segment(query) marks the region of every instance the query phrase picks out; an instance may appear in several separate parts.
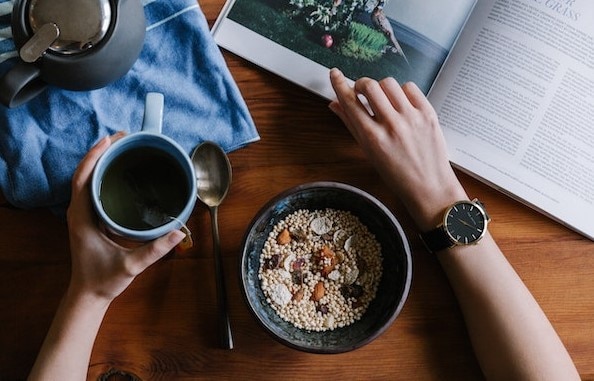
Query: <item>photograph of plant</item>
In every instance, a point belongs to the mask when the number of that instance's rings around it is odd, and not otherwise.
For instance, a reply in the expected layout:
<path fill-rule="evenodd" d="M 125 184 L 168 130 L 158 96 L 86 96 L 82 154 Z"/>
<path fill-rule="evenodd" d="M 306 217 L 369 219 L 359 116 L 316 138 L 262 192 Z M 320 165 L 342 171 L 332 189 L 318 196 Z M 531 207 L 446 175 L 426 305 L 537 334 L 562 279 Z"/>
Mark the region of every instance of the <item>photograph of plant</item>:
<path fill-rule="evenodd" d="M 274 42 L 327 67 L 338 67 L 351 79 L 367 76 L 377 79 L 392 76 L 400 82 L 413 81 L 427 94 L 448 53 L 449 47 L 443 47 L 421 33 L 397 21 L 386 9 L 387 3 L 393 0 L 236 0 L 228 14 L 228 18 Z M 412 6 L 419 8 L 431 6 L 413 0 L 397 0 L 398 3 L 408 2 Z M 458 23 L 455 28 L 461 28 L 462 24 Z"/>

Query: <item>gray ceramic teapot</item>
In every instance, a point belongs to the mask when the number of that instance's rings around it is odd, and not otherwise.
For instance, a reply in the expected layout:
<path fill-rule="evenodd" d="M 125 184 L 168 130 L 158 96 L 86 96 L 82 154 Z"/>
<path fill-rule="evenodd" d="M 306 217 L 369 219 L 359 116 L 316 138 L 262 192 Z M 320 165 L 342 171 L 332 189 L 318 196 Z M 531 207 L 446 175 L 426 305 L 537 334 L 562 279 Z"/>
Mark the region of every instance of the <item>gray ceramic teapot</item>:
<path fill-rule="evenodd" d="M 15 0 L 11 21 L 14 41 L 19 53 L 20 60 L 0 80 L 0 100 L 6 107 L 16 107 L 35 97 L 49 85 L 77 91 L 90 90 L 103 87 L 127 73 L 138 57 L 143 46 L 146 24 L 143 7 L 139 0 Z"/>

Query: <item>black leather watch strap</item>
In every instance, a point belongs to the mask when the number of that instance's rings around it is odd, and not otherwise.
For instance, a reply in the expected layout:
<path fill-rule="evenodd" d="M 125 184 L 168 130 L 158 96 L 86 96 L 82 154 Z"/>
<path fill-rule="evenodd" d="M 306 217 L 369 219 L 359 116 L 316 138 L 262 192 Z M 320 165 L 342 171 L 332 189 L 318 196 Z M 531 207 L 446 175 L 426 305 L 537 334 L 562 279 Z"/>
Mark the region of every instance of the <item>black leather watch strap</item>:
<path fill-rule="evenodd" d="M 440 226 L 428 232 L 420 234 L 421 239 L 429 251 L 433 253 L 452 247 L 455 245 L 450 239 L 443 227 L 444 226 Z"/>

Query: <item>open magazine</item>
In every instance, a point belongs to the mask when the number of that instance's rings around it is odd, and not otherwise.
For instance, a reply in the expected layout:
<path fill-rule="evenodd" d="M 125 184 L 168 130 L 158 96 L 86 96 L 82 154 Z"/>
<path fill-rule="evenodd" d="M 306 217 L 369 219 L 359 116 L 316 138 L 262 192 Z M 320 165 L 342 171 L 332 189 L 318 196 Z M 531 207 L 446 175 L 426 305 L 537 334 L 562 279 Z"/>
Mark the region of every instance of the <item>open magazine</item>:
<path fill-rule="evenodd" d="M 365 76 L 380 79 L 391 75 L 400 82 L 413 81 L 425 92 L 437 111 L 444 131 L 453 165 L 586 236 L 594 241 L 594 140 L 594 37 L 594 2 L 586 0 L 449 0 L 302 0 L 229 0 L 213 28 L 214 38 L 220 46 L 328 99 L 335 97 L 328 79 L 328 67 L 338 67 L 352 80 Z"/>

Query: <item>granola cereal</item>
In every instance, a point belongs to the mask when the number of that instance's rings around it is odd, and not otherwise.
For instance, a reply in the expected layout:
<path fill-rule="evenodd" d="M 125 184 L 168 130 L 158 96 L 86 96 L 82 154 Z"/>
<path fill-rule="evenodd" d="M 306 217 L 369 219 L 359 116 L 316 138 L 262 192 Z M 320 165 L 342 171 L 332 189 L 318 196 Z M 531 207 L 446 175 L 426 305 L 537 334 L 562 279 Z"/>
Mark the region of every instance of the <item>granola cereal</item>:
<path fill-rule="evenodd" d="M 325 331 L 347 326 L 360 319 L 375 296 L 382 273 L 381 247 L 371 232 L 350 212 L 332 209 L 316 210 L 312 211 L 301 209 L 288 216 L 277 224 L 270 233 L 260 257 L 259 279 L 267 301 L 280 317 L 299 328 L 314 331 Z"/>

